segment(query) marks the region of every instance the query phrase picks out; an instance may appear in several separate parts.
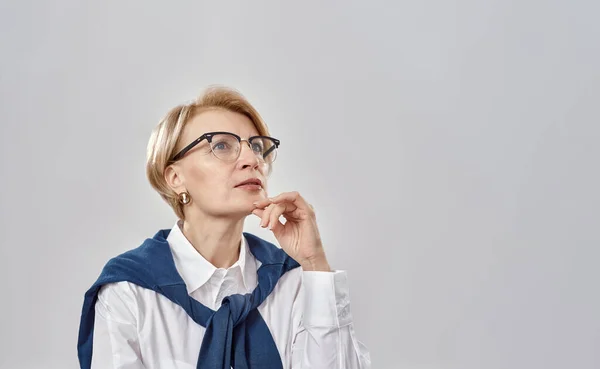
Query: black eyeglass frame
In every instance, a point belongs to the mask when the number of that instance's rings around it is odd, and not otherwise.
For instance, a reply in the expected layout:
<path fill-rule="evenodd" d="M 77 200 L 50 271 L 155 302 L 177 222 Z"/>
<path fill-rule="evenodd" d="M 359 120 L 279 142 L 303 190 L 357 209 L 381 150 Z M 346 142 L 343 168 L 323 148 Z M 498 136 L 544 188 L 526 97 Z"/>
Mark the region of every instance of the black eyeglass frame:
<path fill-rule="evenodd" d="M 189 144 L 177 153 L 170 162 L 173 163 L 179 160 L 189 151 L 205 139 L 211 144 L 213 136 L 220 134 L 228 134 L 234 136 L 238 141 L 241 146 L 241 141 L 247 141 L 250 145 L 252 149 L 252 140 L 259 138 L 264 138 L 269 139 L 273 141 L 274 145 L 266 151 L 263 155 L 263 159 L 273 151 L 278 148 L 280 144 L 280 140 L 269 136 L 252 136 L 247 139 L 243 139 L 238 135 L 234 133 L 222 131 L 215 132 L 209 132 L 205 133 Z M 212 146 L 211 149 L 212 152 Z"/>

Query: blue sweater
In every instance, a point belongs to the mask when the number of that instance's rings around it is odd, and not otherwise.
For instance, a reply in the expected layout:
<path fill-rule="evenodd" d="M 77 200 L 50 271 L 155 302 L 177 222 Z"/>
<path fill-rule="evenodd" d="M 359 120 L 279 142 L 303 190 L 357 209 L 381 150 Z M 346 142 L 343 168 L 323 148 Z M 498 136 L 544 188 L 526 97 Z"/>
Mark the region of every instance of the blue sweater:
<path fill-rule="evenodd" d="M 100 287 L 109 283 L 127 281 L 148 289 L 156 291 L 183 308 L 194 321 L 206 328 L 200 351 L 197 368 L 224 369 L 237 368 L 244 369 L 282 369 L 281 358 L 269 329 L 257 308 L 273 290 L 279 280 L 286 272 L 300 266 L 297 262 L 275 245 L 254 235 L 244 232 L 251 252 L 262 264 L 257 271 L 258 285 L 253 292 L 244 295 L 236 294 L 224 298 L 221 307 L 216 311 L 205 306 L 188 295 L 185 283 L 177 271 L 167 238 L 170 230 L 164 229 L 157 232 L 153 238 L 148 238 L 138 247 L 109 260 L 97 280 L 85 294 L 79 330 L 78 345 L 78 355 L 81 369 L 90 369 L 92 357 L 95 305 Z"/>

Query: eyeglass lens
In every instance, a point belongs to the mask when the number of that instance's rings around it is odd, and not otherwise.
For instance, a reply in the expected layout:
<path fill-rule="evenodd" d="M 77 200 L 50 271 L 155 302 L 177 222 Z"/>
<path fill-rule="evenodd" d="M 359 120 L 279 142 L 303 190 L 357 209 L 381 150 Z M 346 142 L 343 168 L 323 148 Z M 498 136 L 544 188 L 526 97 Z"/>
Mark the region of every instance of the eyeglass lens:
<path fill-rule="evenodd" d="M 239 155 L 241 145 L 237 138 L 230 134 L 215 134 L 211 140 L 211 148 L 214 154 L 220 159 L 226 161 L 231 161 L 236 160 Z M 275 143 L 270 139 L 260 137 L 262 138 L 254 138 L 251 143 L 252 150 L 260 159 L 268 164 L 272 163 L 276 159 L 277 149 L 274 147 Z"/>

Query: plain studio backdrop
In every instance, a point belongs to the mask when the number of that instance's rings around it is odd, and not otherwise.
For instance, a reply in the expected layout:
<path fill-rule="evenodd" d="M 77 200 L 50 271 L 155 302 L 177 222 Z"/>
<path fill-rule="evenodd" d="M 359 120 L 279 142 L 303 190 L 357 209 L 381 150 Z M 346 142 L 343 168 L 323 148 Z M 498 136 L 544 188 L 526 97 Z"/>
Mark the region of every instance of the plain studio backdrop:
<path fill-rule="evenodd" d="M 590 1 L 442 1 L 384 2 L 370 1 L 301 2 L 99 1 L 62 0 L 58 1 L 2 1 L 0 8 L 1 218 L 0 368 L 76 368 L 77 333 L 83 296 L 109 258 L 134 247 L 161 228 L 171 228 L 176 216 L 147 183 L 144 169 L 146 145 L 152 129 L 169 108 L 196 97 L 209 84 L 224 84 L 238 88 L 258 108 L 274 135 L 282 142 L 270 184 L 270 194 L 298 190 L 313 206 L 332 268 L 348 270 L 356 336 L 370 348 L 374 369 L 600 368 L 600 235 L 599 231 L 600 49 L 599 3 Z M 275 241 L 252 214 L 247 220 L 245 230 Z"/>

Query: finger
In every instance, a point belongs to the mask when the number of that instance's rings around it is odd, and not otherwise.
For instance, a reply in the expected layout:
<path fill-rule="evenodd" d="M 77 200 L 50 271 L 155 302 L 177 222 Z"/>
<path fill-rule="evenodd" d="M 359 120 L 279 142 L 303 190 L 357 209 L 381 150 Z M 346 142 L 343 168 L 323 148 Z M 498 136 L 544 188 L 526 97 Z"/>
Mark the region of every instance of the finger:
<path fill-rule="evenodd" d="M 302 210 L 298 208 L 297 208 L 293 211 L 287 211 L 282 214 L 286 221 L 291 221 L 295 222 L 300 221 L 307 218 L 307 212 Z"/>
<path fill-rule="evenodd" d="M 262 216 L 265 210 L 263 209 L 255 209 L 252 211 L 252 215 L 253 214 L 259 217 L 260 218 L 262 218 Z"/>
<path fill-rule="evenodd" d="M 288 192 L 282 193 L 274 197 L 270 198 L 271 202 L 277 204 L 277 203 L 288 202 L 292 203 L 296 207 L 303 209 L 310 209 L 307 202 L 301 196 L 297 190 L 292 192 Z M 296 210 L 290 208 L 289 211 Z"/>
<path fill-rule="evenodd" d="M 275 206 L 269 217 L 269 223 L 268 227 L 272 230 L 273 229 L 280 224 L 279 218 L 286 210 L 286 205 L 284 204 L 280 204 Z"/>
<path fill-rule="evenodd" d="M 266 208 L 261 216 L 261 219 L 260 226 L 264 228 L 265 227 L 266 227 L 268 223 L 270 218 L 269 218 L 272 211 L 275 206 L 276 205 L 271 204 Z"/>
<path fill-rule="evenodd" d="M 254 202 L 253 205 L 257 208 L 263 209 L 264 208 L 270 204 L 271 204 L 271 200 L 267 198 L 268 199 L 261 199 Z"/>
<path fill-rule="evenodd" d="M 299 191 L 294 191 L 290 192 L 284 192 L 276 196 L 268 198 L 270 200 L 275 203 L 283 201 L 288 201 L 293 202 L 297 200 L 300 196 L 301 195 L 297 192 Z"/>

